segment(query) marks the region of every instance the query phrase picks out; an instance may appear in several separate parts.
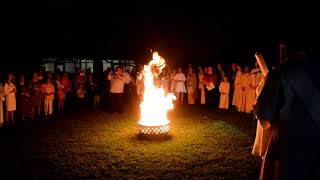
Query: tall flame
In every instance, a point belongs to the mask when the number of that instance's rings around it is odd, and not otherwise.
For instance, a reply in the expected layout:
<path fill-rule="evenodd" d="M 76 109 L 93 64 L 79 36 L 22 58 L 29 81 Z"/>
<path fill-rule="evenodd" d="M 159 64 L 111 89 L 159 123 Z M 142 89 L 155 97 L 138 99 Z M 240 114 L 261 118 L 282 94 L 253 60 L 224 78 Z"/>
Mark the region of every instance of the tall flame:
<path fill-rule="evenodd" d="M 153 53 L 153 58 L 148 65 L 144 65 L 143 75 L 144 81 L 144 90 L 143 99 L 140 105 L 141 114 L 140 115 L 140 120 L 139 124 L 146 126 L 156 126 L 165 125 L 170 122 L 167 117 L 167 111 L 174 108 L 173 102 L 176 98 L 172 93 L 166 93 L 162 86 L 158 88 L 154 83 L 154 78 L 158 78 L 159 74 L 165 66 L 165 60 L 156 52 Z"/>

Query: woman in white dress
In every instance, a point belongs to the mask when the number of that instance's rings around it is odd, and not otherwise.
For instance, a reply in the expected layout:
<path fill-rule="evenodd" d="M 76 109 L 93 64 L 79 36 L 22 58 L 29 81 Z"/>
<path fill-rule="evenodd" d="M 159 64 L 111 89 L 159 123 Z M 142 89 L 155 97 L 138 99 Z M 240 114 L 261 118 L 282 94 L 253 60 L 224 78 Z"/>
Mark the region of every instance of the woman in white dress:
<path fill-rule="evenodd" d="M 220 95 L 220 99 L 219 108 L 224 109 L 228 109 L 229 107 L 229 98 L 230 86 L 230 82 L 229 84 L 228 79 L 225 75 L 223 78 L 223 82 L 220 83 L 219 89 Z"/>
<path fill-rule="evenodd" d="M 242 70 L 240 65 L 237 65 L 237 71 L 234 83 L 234 91 L 232 104 L 233 106 L 234 104 L 239 112 L 239 104 L 243 103 L 242 102 L 242 96 L 241 92 L 242 92 L 241 86 L 240 82 L 241 83 Z"/>
<path fill-rule="evenodd" d="M 9 125 L 13 125 L 14 123 L 14 112 L 16 109 L 16 93 L 17 91 L 15 86 L 13 82 L 12 83 L 13 77 L 12 73 L 11 75 L 10 73 L 8 76 L 7 82 L 5 83 L 3 93 L 5 97 L 6 95 L 6 120 Z M 10 114 L 10 119 L 9 117 Z"/>
<path fill-rule="evenodd" d="M 178 96 L 178 97 L 180 104 L 183 104 L 183 101 L 184 93 L 186 93 L 186 89 L 185 84 L 186 78 L 184 74 L 182 72 L 182 68 L 178 68 L 178 72 L 174 77 L 175 83 L 176 81 L 176 86 L 175 90 Z"/>

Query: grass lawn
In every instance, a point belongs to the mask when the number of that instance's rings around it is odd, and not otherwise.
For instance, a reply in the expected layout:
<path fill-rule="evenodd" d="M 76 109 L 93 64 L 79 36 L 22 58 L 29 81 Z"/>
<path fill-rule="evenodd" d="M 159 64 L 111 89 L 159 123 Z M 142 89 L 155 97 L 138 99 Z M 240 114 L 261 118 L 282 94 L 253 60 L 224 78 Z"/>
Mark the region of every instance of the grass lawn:
<path fill-rule="evenodd" d="M 41 178 L 50 179 L 161 179 L 188 179 L 192 178 L 205 179 L 257 179 L 259 171 L 260 160 L 251 155 L 251 147 L 255 128 L 252 127 L 252 120 L 245 117 L 245 115 L 232 112 L 220 112 L 197 107 L 178 107 L 169 116 L 171 121 L 170 132 L 168 136 L 154 140 L 142 139 L 138 134 L 137 116 L 128 113 L 123 115 L 106 113 L 101 111 L 93 112 L 70 110 L 66 113 L 58 115 L 56 121 L 44 122 L 26 122 L 14 129 L 0 129 L 0 143 L 1 149 L 0 166 L 1 176 Z"/>

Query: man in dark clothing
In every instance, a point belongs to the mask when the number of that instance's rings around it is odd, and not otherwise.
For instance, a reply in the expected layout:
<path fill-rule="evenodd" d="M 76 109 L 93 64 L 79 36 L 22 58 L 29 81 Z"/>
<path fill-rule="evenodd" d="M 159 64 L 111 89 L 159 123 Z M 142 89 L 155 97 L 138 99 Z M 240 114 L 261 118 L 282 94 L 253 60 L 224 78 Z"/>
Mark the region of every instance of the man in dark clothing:
<path fill-rule="evenodd" d="M 232 103 L 234 91 L 234 83 L 237 71 L 237 65 L 236 63 L 232 63 L 231 69 L 229 69 L 227 73 L 228 73 L 228 79 L 230 83 L 229 99 L 229 106 L 232 107 Z"/>
<path fill-rule="evenodd" d="M 308 57 L 299 51 L 293 51 L 289 55 L 289 61 L 279 66 L 279 68 L 271 71 L 268 75 L 264 86 L 258 98 L 255 110 L 257 117 L 265 129 L 270 128 L 277 128 L 277 136 L 275 145 L 271 149 L 272 158 L 279 162 L 279 167 L 275 174 L 272 175 L 268 178 L 275 179 L 297 180 L 306 179 L 319 179 L 320 165 L 320 104 L 320 72 L 318 69 L 320 63 Z"/>

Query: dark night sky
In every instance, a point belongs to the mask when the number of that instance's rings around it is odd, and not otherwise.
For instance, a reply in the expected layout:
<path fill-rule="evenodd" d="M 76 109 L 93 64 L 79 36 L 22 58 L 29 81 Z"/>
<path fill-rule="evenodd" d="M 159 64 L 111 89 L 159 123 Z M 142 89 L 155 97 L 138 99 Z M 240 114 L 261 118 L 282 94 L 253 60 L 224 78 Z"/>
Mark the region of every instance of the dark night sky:
<path fill-rule="evenodd" d="M 152 48 L 159 51 L 170 63 L 175 64 L 191 62 L 199 62 L 206 63 L 240 61 L 248 62 L 252 59 L 255 51 L 260 50 L 275 55 L 278 41 L 283 39 L 299 41 L 309 45 L 317 41 L 319 32 L 315 22 L 317 16 L 311 12 L 307 14 L 302 13 L 302 9 L 290 12 L 280 9 L 263 9 L 259 12 L 253 9 L 236 11 L 230 8 L 226 11 L 216 6 L 203 4 L 179 5 L 160 5 L 156 6 L 143 4 L 128 4 L 117 6 L 94 4 L 78 4 L 67 2 L 52 1 L 40 7 L 12 9 L 4 14 L 3 18 L 4 22 L 1 45 L 2 57 L 23 57 L 38 58 L 51 56 L 56 57 L 93 57 L 145 59 L 146 48 Z"/>

